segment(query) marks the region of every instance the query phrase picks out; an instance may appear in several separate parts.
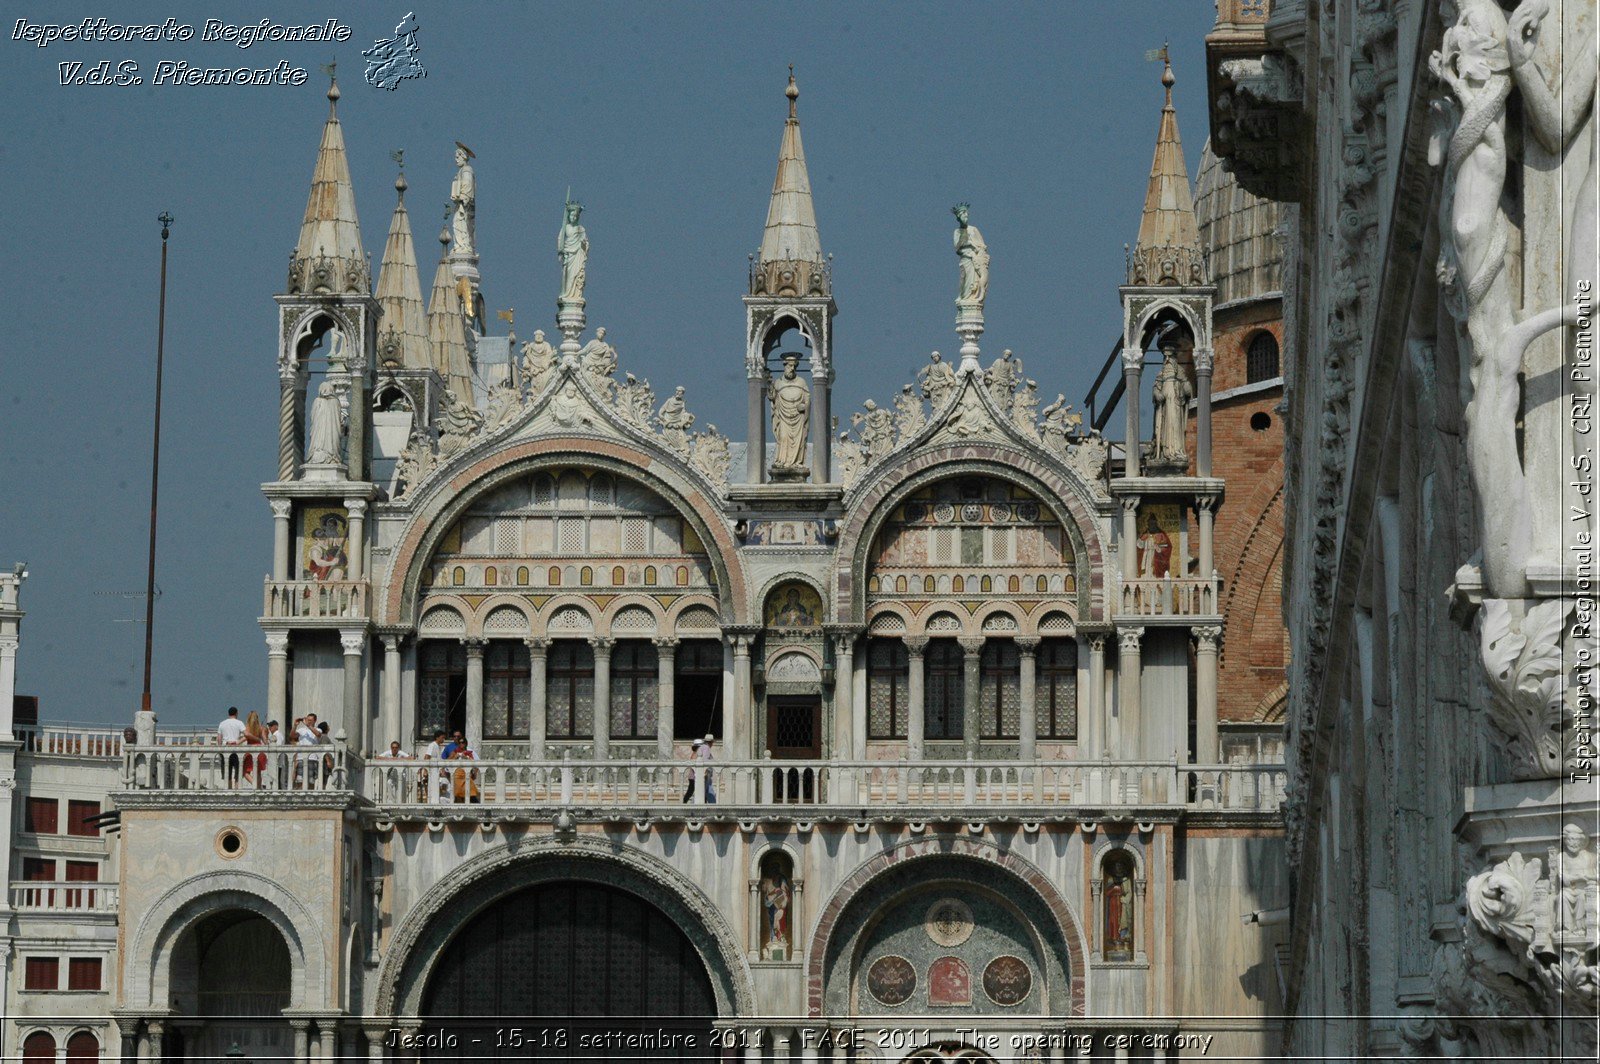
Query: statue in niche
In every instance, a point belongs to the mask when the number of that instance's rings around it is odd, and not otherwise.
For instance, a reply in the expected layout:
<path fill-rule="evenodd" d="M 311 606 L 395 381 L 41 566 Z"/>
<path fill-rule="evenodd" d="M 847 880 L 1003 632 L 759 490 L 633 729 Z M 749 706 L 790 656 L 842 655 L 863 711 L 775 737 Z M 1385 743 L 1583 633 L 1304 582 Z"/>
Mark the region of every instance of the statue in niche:
<path fill-rule="evenodd" d="M 894 431 L 893 418 L 889 411 L 880 408 L 871 399 L 865 401 L 863 411 L 852 415 L 852 425 L 856 427 L 868 462 L 876 461 L 890 453 L 894 445 Z"/>
<path fill-rule="evenodd" d="M 783 356 L 783 373 L 769 382 L 768 391 L 775 448 L 772 468 L 774 472 L 792 472 L 805 469 L 806 446 L 811 398 L 809 385 L 798 373 L 799 355 L 790 353 Z"/>
<path fill-rule="evenodd" d="M 762 905 L 761 957 L 765 960 L 789 960 L 792 948 L 791 912 L 793 889 L 787 861 L 780 854 L 770 854 L 761 861 L 761 877 L 759 888 Z"/>
<path fill-rule="evenodd" d="M 658 415 L 663 432 L 664 439 L 669 448 L 680 454 L 686 454 L 689 446 L 688 433 L 695 420 L 695 416 L 687 412 L 684 400 L 685 388 L 678 385 L 671 396 L 664 402 Z"/>
<path fill-rule="evenodd" d="M 578 223 L 584 206 L 569 199 L 565 206 L 565 216 L 563 225 L 558 235 L 558 254 L 562 270 L 560 294 L 558 302 L 580 304 L 584 301 L 584 288 L 586 281 L 586 268 L 589 245 L 585 229 Z"/>
<path fill-rule="evenodd" d="M 307 464 L 312 465 L 338 465 L 342 462 L 343 422 L 341 405 L 333 381 L 324 380 L 320 384 L 310 412 L 310 426 L 307 449 Z"/>
<path fill-rule="evenodd" d="M 900 442 L 904 444 L 910 441 L 922 430 L 926 423 L 921 399 L 911 384 L 905 384 L 895 401 L 895 416 Z"/>
<path fill-rule="evenodd" d="M 1600 862 L 1587 834 L 1576 823 L 1568 823 L 1563 827 L 1561 847 L 1550 849 L 1548 856 L 1549 879 L 1553 895 L 1554 914 L 1553 929 L 1558 934 L 1584 936 L 1594 931 L 1596 906 L 1600 899 Z"/>
<path fill-rule="evenodd" d="M 532 341 L 525 343 L 522 348 L 522 375 L 531 395 L 537 395 L 542 391 L 555 367 L 556 357 L 555 348 L 546 340 L 543 330 L 536 330 Z"/>
<path fill-rule="evenodd" d="M 989 281 L 990 257 L 980 231 L 969 223 L 969 204 L 961 203 L 952 208 L 958 224 L 954 234 L 954 245 L 960 266 L 960 284 L 957 303 L 975 306 L 981 312 Z"/>
<path fill-rule="evenodd" d="M 464 399 L 458 397 L 454 391 L 446 388 L 441 404 L 439 454 L 443 458 L 456 454 L 466 446 L 468 438 L 478 431 L 484 421 L 482 415 Z"/>
<path fill-rule="evenodd" d="M 1022 378 L 1023 369 L 1021 360 L 1015 358 L 1011 350 L 1006 349 L 1000 358 L 991 364 L 985 375 L 985 383 L 997 406 L 1004 410 L 1009 407 L 1011 395 Z"/>
<path fill-rule="evenodd" d="M 1187 417 L 1187 405 L 1194 393 L 1187 376 L 1177 359 L 1177 345 L 1167 343 L 1162 346 L 1164 362 L 1156 378 L 1153 391 L 1153 438 L 1152 459 L 1164 463 L 1184 463 L 1187 459 L 1185 436 Z"/>
<path fill-rule="evenodd" d="M 450 197 L 452 206 L 451 229 L 453 244 L 452 254 L 456 256 L 475 256 L 475 173 L 469 161 L 475 154 L 462 143 L 457 140 L 454 159 L 457 170 L 450 187 Z"/>
<path fill-rule="evenodd" d="M 577 421 L 588 423 L 591 419 L 586 412 L 584 404 L 575 382 L 569 379 L 558 394 L 552 404 L 553 415 L 559 424 L 570 425 Z"/>
<path fill-rule="evenodd" d="M 616 387 L 613 375 L 617 367 L 618 357 L 615 348 L 605 341 L 606 329 L 602 327 L 596 330 L 595 337 L 578 352 L 580 364 L 591 384 L 603 397 L 610 400 Z"/>
<path fill-rule="evenodd" d="M 1134 953 L 1134 923 L 1135 895 L 1132 859 L 1126 853 L 1114 852 L 1106 857 L 1102 866 L 1103 925 L 1102 942 L 1104 960 L 1111 961 L 1132 961 Z"/>
<path fill-rule="evenodd" d="M 943 361 L 939 351 L 934 351 L 931 355 L 930 364 L 921 371 L 922 385 L 922 393 L 929 401 L 935 412 L 941 410 L 958 384 L 954 370 L 949 363 Z"/>
<path fill-rule="evenodd" d="M 978 394 L 976 390 L 967 390 L 959 401 L 949 420 L 949 428 L 959 436 L 970 436 L 981 432 L 988 426 L 989 422 Z"/>

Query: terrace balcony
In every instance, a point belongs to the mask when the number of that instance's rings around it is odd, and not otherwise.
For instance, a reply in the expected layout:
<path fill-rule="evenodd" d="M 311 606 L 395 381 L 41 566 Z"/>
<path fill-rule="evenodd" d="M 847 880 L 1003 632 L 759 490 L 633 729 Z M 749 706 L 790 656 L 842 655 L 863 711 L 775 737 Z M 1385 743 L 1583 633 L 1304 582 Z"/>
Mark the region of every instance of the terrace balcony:
<path fill-rule="evenodd" d="M 11 883 L 9 897 L 11 910 L 21 914 L 58 913 L 116 913 L 118 904 L 118 884 L 112 883 L 73 881 L 67 882 L 29 881 Z"/>
<path fill-rule="evenodd" d="M 348 581 L 274 581 L 269 576 L 264 585 L 263 620 L 291 621 L 298 625 L 319 625 L 336 626 L 366 619 L 369 614 L 369 584 L 366 580 Z"/>

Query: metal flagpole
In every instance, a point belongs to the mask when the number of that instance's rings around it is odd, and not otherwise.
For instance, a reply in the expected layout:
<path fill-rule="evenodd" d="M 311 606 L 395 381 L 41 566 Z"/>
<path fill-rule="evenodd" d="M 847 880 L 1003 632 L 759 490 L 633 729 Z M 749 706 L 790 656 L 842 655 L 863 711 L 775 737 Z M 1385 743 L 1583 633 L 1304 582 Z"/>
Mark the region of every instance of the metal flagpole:
<path fill-rule="evenodd" d="M 153 627 L 159 463 L 166 285 L 169 231 L 174 218 L 166 211 L 157 217 L 161 224 L 161 253 L 160 282 L 151 483 L 150 527 L 147 580 L 143 683 L 141 711 L 147 713 L 152 711 L 152 673 Z"/>

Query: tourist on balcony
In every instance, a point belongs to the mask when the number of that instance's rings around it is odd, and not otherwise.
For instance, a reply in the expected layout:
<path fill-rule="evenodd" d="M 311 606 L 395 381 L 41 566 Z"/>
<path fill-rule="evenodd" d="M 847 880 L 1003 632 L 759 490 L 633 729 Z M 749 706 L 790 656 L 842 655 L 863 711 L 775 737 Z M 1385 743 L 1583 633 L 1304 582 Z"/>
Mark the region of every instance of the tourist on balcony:
<path fill-rule="evenodd" d="M 244 725 L 244 733 L 241 741 L 243 745 L 258 747 L 267 745 L 268 741 L 267 733 L 257 711 L 251 710 Z M 265 752 L 248 753 L 244 754 L 243 778 L 247 785 L 253 782 L 258 790 L 261 785 L 261 780 L 267 764 L 267 757 Z"/>
<path fill-rule="evenodd" d="M 310 713 L 296 720 L 294 727 L 295 745 L 301 748 L 315 746 L 319 743 L 316 714 Z M 302 752 L 297 754 L 295 759 L 294 782 L 296 787 L 307 786 L 316 787 L 316 759 Z"/>
<path fill-rule="evenodd" d="M 433 771 L 431 798 L 436 802 L 443 803 L 448 801 L 447 773 L 441 768 Z M 433 739 L 425 749 L 422 759 L 433 761 L 442 760 L 447 734 L 441 729 L 435 731 Z M 425 802 L 429 800 L 430 771 L 425 767 L 419 771 L 419 800 Z"/>
<path fill-rule="evenodd" d="M 237 706 L 228 708 L 226 717 L 219 723 L 217 731 L 219 746 L 235 746 L 240 744 L 245 733 L 245 724 L 239 718 Z M 240 770 L 240 761 L 238 753 L 227 753 L 226 758 L 226 777 L 229 788 L 238 784 Z"/>
<path fill-rule="evenodd" d="M 273 720 L 268 722 L 267 743 L 268 747 L 282 747 L 286 745 L 286 736 L 279 721 Z M 286 759 L 278 755 L 282 751 L 276 751 L 273 758 L 277 763 L 277 788 L 281 790 L 287 786 L 287 768 Z"/>
<path fill-rule="evenodd" d="M 710 765 L 713 759 L 713 736 L 708 733 L 700 743 L 696 752 L 696 758 L 701 764 L 704 783 L 704 796 L 705 804 L 715 804 L 717 800 L 714 784 L 712 771 Z"/>
<path fill-rule="evenodd" d="M 452 799 L 456 804 L 481 802 L 481 795 L 477 770 L 464 767 L 456 767 L 450 774 Z M 445 746 L 442 757 L 446 760 L 477 760 L 476 751 L 467 743 L 461 731 L 457 731 L 450 743 Z"/>
<path fill-rule="evenodd" d="M 698 764 L 700 751 L 704 740 L 697 738 L 691 742 L 691 749 L 688 757 L 691 763 L 688 774 L 687 786 L 683 796 L 683 804 L 689 804 L 693 799 L 696 788 L 696 778 L 698 774 Z"/>

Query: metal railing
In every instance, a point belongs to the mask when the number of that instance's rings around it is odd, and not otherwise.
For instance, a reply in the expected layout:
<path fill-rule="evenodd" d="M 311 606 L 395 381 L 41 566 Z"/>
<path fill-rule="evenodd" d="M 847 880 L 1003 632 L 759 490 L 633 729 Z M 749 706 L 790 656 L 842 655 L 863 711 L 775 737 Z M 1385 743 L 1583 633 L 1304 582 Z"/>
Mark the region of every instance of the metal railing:
<path fill-rule="evenodd" d="M 1156 617 L 1204 617 L 1218 615 L 1218 577 L 1175 577 L 1118 579 L 1117 612 L 1119 616 Z"/>
<path fill-rule="evenodd" d="M 265 581 L 263 617 L 277 619 L 341 619 L 364 618 L 367 614 L 368 583 L 364 581 L 274 581 L 269 578 Z"/>
<path fill-rule="evenodd" d="M 9 892 L 10 906 L 15 911 L 23 913 L 52 912 L 117 912 L 118 888 L 115 883 L 30 881 L 12 883 Z"/>
<path fill-rule="evenodd" d="M 299 746 L 196 746 L 182 747 L 128 747 L 123 756 L 123 786 L 133 790 L 187 792 L 212 791 L 257 792 L 319 792 L 347 790 L 359 774 L 360 758 L 339 745 Z"/>

